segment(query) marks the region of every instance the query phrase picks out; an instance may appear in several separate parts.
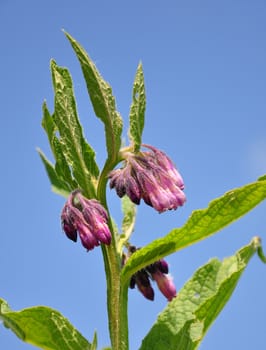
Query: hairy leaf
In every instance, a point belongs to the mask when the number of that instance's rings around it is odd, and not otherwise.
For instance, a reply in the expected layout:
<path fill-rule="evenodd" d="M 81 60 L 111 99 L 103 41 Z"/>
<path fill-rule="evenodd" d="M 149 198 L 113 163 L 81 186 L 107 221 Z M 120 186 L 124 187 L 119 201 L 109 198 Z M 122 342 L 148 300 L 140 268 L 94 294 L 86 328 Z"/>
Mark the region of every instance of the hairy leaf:
<path fill-rule="evenodd" d="M 55 169 L 54 165 L 49 162 L 43 153 L 40 149 L 37 149 L 37 150 L 44 165 L 52 187 L 52 190 L 56 193 L 61 195 L 65 197 L 67 197 L 71 189 L 68 183 L 61 179 L 59 175 L 57 173 Z"/>
<path fill-rule="evenodd" d="M 212 259 L 205 265 L 197 270 L 193 276 L 184 286 L 173 301 L 169 303 L 165 310 L 159 316 L 156 322 L 148 334 L 144 339 L 140 350 L 170 350 L 174 349 L 183 350 L 191 350 L 196 349 L 212 323 L 223 308 L 231 296 L 238 282 L 240 277 L 252 256 L 256 252 L 258 239 L 254 238 L 252 242 L 241 249 L 234 255 L 221 261 L 217 259 Z"/>
<path fill-rule="evenodd" d="M 88 92 L 96 115 L 105 125 L 106 144 L 108 155 L 108 161 L 112 164 L 116 164 L 121 144 L 121 137 L 123 122 L 121 117 L 116 109 L 115 103 L 115 99 L 112 93 L 112 90 L 109 84 L 102 78 L 95 65 L 81 45 L 67 33 L 65 33 L 75 52 L 80 63 L 87 87 Z"/>
<path fill-rule="evenodd" d="M 51 68 L 55 93 L 55 105 L 54 120 L 60 135 L 59 142 L 60 140 L 61 149 L 68 163 L 72 169 L 73 175 L 81 189 L 83 189 L 86 195 L 93 196 L 95 195 L 94 183 L 93 182 L 100 172 L 95 161 L 95 154 L 93 150 L 86 141 L 83 134 L 82 128 L 79 121 L 76 109 L 76 105 L 73 90 L 71 77 L 67 69 L 56 65 L 55 61 L 51 61 Z M 55 145 L 53 145 L 54 152 L 56 150 Z"/>
<path fill-rule="evenodd" d="M 49 112 L 45 102 L 43 105 L 43 114 L 42 125 L 47 134 L 51 149 L 55 159 L 55 164 L 54 168 L 57 175 L 61 180 L 62 182 L 66 183 L 67 187 L 69 191 L 73 190 L 78 187 L 77 182 L 73 179 L 70 167 L 64 155 L 60 141 L 57 136 L 56 133 L 58 130 L 54 120 L 54 116 L 49 113 Z"/>
<path fill-rule="evenodd" d="M 266 180 L 261 180 L 227 192 L 223 196 L 212 201 L 206 209 L 197 210 L 193 212 L 186 223 L 180 228 L 174 229 L 163 238 L 158 239 L 149 244 L 132 255 L 125 266 L 122 272 L 122 281 L 126 284 L 132 274 L 157 260 L 203 239 L 215 233 L 239 218 L 252 209 L 266 198 Z"/>
<path fill-rule="evenodd" d="M 130 118 L 129 137 L 131 141 L 134 145 L 134 150 L 139 151 L 142 141 L 142 134 L 144 126 L 145 119 L 146 97 L 145 92 L 144 77 L 143 70 L 141 62 L 138 66 L 135 79 L 133 86 L 133 91 L 132 102 L 130 110 Z"/>
<path fill-rule="evenodd" d="M 91 350 L 91 345 L 73 326 L 70 322 L 57 311 L 47 307 L 40 306 L 24 309 L 20 311 L 12 311 L 4 300 L 0 298 L 0 319 L 2 319 L 6 327 L 11 329 L 19 338 L 26 342 L 45 350 Z"/>

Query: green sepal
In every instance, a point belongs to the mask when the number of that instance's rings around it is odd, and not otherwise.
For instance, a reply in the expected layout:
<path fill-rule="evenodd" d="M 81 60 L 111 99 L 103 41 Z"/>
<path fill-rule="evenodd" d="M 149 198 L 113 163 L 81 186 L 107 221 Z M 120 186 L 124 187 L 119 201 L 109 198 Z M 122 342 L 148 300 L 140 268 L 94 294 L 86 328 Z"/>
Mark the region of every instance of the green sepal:
<path fill-rule="evenodd" d="M 226 193 L 221 197 L 210 202 L 209 206 L 205 209 L 195 210 L 184 225 L 180 228 L 176 228 L 171 231 L 164 237 L 156 240 L 136 252 L 132 255 L 123 269 L 121 278 L 123 283 L 126 283 L 135 272 L 159 259 L 164 257 L 201 240 L 206 238 L 222 229 L 248 212 L 266 198 L 266 180 L 261 180 L 230 191 Z"/>
<path fill-rule="evenodd" d="M 142 342 L 140 350 L 170 350 L 168 349 L 192 350 L 197 349 L 201 341 L 212 323 L 216 318 L 231 296 L 240 278 L 250 259 L 257 250 L 257 236 L 250 244 L 242 248 L 234 255 L 221 261 L 215 258 L 210 260 L 207 264 L 197 270 L 193 276 L 183 287 L 178 294 L 159 316 L 156 322 Z"/>
<path fill-rule="evenodd" d="M 110 169 L 117 163 L 119 156 L 118 156 L 121 144 L 121 136 L 123 124 L 123 121 L 120 115 L 116 109 L 115 99 L 112 93 L 111 86 L 102 78 L 95 65 L 84 49 L 75 39 L 65 32 L 65 34 L 74 50 L 79 61 L 86 82 L 87 88 L 94 111 L 97 117 L 104 123 L 105 129 L 106 145 L 108 156 L 108 164 L 110 164 Z"/>
<path fill-rule="evenodd" d="M 56 310 L 49 308 L 50 307 L 38 306 L 29 308 L 18 311 L 12 311 L 4 300 L 0 298 L 0 318 L 6 327 L 11 329 L 21 340 L 45 350 L 93 350 L 92 346 L 70 322 Z"/>
<path fill-rule="evenodd" d="M 134 146 L 133 147 L 135 152 L 139 151 L 142 141 L 142 134 L 144 126 L 145 120 L 146 97 L 145 92 L 144 76 L 143 71 L 142 65 L 143 64 L 139 63 L 136 74 L 133 86 L 132 98 L 132 102 L 129 115 L 130 123 L 128 135 L 131 142 Z"/>

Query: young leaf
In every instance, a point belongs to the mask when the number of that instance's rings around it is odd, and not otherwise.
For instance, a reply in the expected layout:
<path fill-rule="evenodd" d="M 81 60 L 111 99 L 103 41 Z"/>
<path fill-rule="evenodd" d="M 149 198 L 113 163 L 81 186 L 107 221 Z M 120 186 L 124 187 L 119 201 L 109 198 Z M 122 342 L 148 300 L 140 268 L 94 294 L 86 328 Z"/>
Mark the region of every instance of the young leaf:
<path fill-rule="evenodd" d="M 99 171 L 95 159 L 95 154 L 93 150 L 86 141 L 83 135 L 83 131 L 78 118 L 73 90 L 71 77 L 67 69 L 56 65 L 55 61 L 51 61 L 51 67 L 53 82 L 55 93 L 55 105 L 54 120 L 59 132 L 61 149 L 68 163 L 72 168 L 73 175 L 81 189 L 83 189 L 86 195 L 93 196 L 95 195 L 95 191 L 93 182 L 98 175 Z"/>
<path fill-rule="evenodd" d="M 101 76 L 93 62 L 80 44 L 66 32 L 65 34 L 76 54 L 81 66 L 86 83 L 88 92 L 96 115 L 105 125 L 106 144 L 108 155 L 108 162 L 113 165 L 116 164 L 121 144 L 121 135 L 123 123 L 122 119 L 116 109 L 114 96 L 112 94 L 112 90 L 110 86 Z"/>
<path fill-rule="evenodd" d="M 55 134 L 58 130 L 56 125 L 54 119 L 53 115 L 51 115 L 48 109 L 46 102 L 44 102 L 43 105 L 43 111 L 42 126 L 46 132 L 50 145 L 51 148 L 54 155 L 55 157 L 56 155 L 55 151 L 54 153 L 53 144 L 53 139 L 56 137 Z"/>
<path fill-rule="evenodd" d="M 71 190 L 68 183 L 61 179 L 57 173 L 54 166 L 47 159 L 43 153 L 40 149 L 37 149 L 37 150 L 44 165 L 48 176 L 52 186 L 52 190 L 56 193 L 57 193 L 65 197 L 67 197 L 69 193 Z"/>
<path fill-rule="evenodd" d="M 126 196 L 125 196 L 121 199 L 123 216 L 122 225 L 122 231 L 120 236 L 119 237 L 118 246 L 117 250 L 121 253 L 122 250 L 124 245 L 129 239 L 134 229 L 136 217 L 136 205 Z"/>
<path fill-rule="evenodd" d="M 212 323 L 223 308 L 231 296 L 240 278 L 250 259 L 257 250 L 257 237 L 248 245 L 242 248 L 234 255 L 221 261 L 217 259 L 212 259 L 205 265 L 197 270 L 193 276 L 184 286 L 173 301 L 169 303 L 165 310 L 159 316 L 156 322 L 148 334 L 143 341 L 140 350 L 151 350 L 187 349 L 191 350 L 196 349 Z"/>
<path fill-rule="evenodd" d="M 67 162 L 66 158 L 63 153 L 60 141 L 56 135 L 56 133 L 58 130 L 53 117 L 49 112 L 45 102 L 43 105 L 43 114 L 42 125 L 47 134 L 51 149 L 53 153 L 55 160 L 55 171 L 60 179 L 67 184 L 69 191 L 76 189 L 78 186 L 76 182 L 73 178 L 69 165 Z"/>
<path fill-rule="evenodd" d="M 266 180 L 261 180 L 227 192 L 223 196 L 212 201 L 206 209 L 195 210 L 183 227 L 174 229 L 163 238 L 158 239 L 149 244 L 132 255 L 125 266 L 122 272 L 122 279 L 123 283 L 127 283 L 131 275 L 142 268 L 152 263 L 157 260 L 207 237 L 222 229 L 222 228 L 236 220 L 253 208 L 266 198 Z"/>
<path fill-rule="evenodd" d="M 134 146 L 134 151 L 139 151 L 142 141 L 142 134 L 144 126 L 145 116 L 146 100 L 143 69 L 141 62 L 138 66 L 135 79 L 133 86 L 133 91 L 132 102 L 130 110 L 130 118 L 129 137 Z"/>
<path fill-rule="evenodd" d="M 6 327 L 11 329 L 19 338 L 26 342 L 45 350 L 91 350 L 91 345 L 73 326 L 70 322 L 57 311 L 47 307 L 40 306 L 24 309 L 20 311 L 12 311 L 4 300 L 0 298 L 0 318 Z"/>
<path fill-rule="evenodd" d="M 98 340 L 97 339 L 97 335 L 95 331 L 94 335 L 90 350 L 97 350 Z"/>

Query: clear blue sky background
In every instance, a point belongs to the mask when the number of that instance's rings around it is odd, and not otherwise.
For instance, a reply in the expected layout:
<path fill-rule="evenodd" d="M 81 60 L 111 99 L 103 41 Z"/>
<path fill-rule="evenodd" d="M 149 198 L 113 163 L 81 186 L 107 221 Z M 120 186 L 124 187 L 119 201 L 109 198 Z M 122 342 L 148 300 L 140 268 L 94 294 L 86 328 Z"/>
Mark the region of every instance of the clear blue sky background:
<path fill-rule="evenodd" d="M 55 58 L 58 64 L 69 68 L 73 77 L 79 112 L 88 139 L 97 151 L 97 158 L 102 166 L 105 155 L 101 124 L 93 115 L 78 62 L 61 30 L 65 29 L 86 48 L 104 77 L 112 85 L 119 111 L 127 121 L 133 79 L 139 59 L 143 62 L 147 94 L 146 128 L 144 132 L 144 141 L 164 150 L 172 157 L 183 175 L 186 184 L 187 204 L 179 210 L 161 215 L 143 205 L 139 206 L 136 230 L 131 243 L 141 246 L 166 233 L 173 227 L 182 226 L 193 209 L 206 207 L 210 200 L 226 191 L 253 181 L 266 172 L 266 4 L 264 0 L 186 1 L 67 1 L 0 0 L 1 53 L 0 57 L 1 119 L 0 157 L 1 161 L 0 260 L 0 294 L 15 310 L 36 305 L 48 305 L 61 311 L 88 339 L 97 330 L 100 347 L 109 344 L 105 306 L 105 282 L 100 248 L 88 253 L 79 245 L 67 240 L 61 231 L 59 215 L 65 200 L 50 191 L 50 185 L 35 148 L 39 146 L 50 156 L 47 140 L 40 125 L 42 114 L 41 108 L 44 98 L 53 111 L 53 95 L 49 66 L 50 59 Z M 201 349 L 208 350 L 240 349 L 245 350 L 265 348 L 266 339 L 265 313 L 266 309 L 266 267 L 255 256 L 244 274 L 232 298 L 203 341 Z M 266 206 L 265 202 L 247 216 L 213 237 L 167 258 L 178 290 L 197 268 L 214 256 L 221 258 L 232 254 L 256 235 L 260 235 L 266 244 Z M 129 317 L 131 349 L 136 349 L 166 303 L 165 298 L 156 290 L 155 302 L 146 301 L 137 291 L 129 290 Z M 33 349 L 31 345 L 24 344 L 7 329 L 0 327 L 0 349 Z M 112 192 L 109 197 L 114 217 L 119 219 L 119 202 Z"/>

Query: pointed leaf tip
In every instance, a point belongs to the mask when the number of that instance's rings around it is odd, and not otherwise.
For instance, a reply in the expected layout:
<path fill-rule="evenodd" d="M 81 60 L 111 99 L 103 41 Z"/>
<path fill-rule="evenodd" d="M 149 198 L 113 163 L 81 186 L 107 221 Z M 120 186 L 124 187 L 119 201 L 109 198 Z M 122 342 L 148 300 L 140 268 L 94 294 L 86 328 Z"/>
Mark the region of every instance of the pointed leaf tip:
<path fill-rule="evenodd" d="M 133 85 L 132 98 L 132 103 L 130 109 L 129 120 L 130 118 L 130 124 L 128 134 L 130 141 L 133 143 L 135 151 L 139 151 L 142 141 L 142 135 L 144 127 L 145 120 L 146 98 L 145 89 L 144 76 L 143 69 L 141 61 L 138 65 Z"/>

